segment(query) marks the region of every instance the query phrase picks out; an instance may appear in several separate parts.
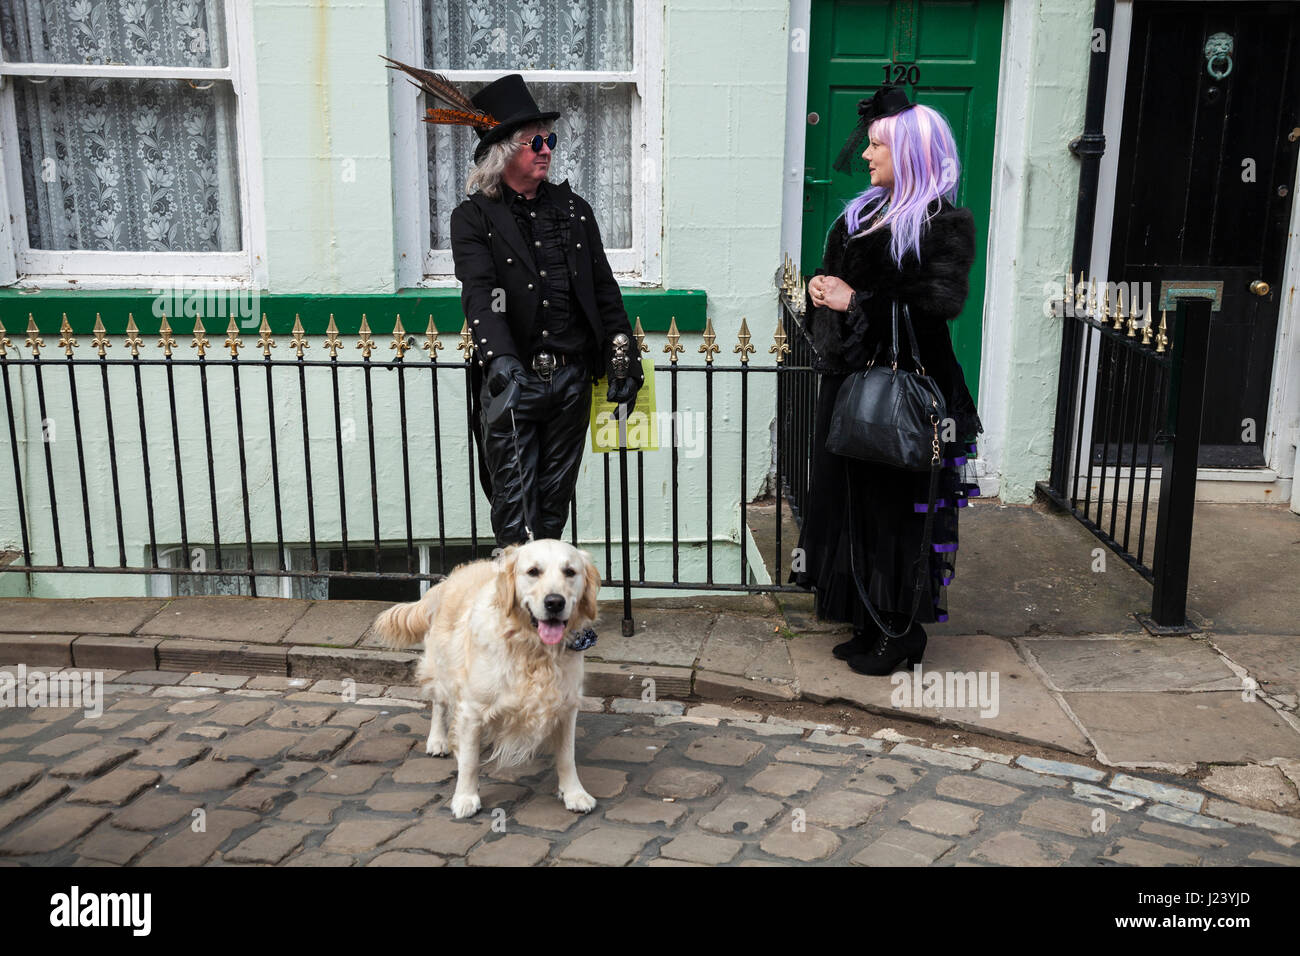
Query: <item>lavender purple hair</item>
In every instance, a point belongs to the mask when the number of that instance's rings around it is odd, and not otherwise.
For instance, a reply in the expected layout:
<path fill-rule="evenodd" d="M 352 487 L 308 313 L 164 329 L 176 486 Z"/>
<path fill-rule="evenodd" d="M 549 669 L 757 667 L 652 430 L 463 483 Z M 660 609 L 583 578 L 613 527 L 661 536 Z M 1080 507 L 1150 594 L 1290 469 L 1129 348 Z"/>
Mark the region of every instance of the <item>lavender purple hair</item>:
<path fill-rule="evenodd" d="M 900 267 L 905 254 L 911 248 L 919 262 L 921 232 L 930 215 L 928 206 L 940 197 L 946 198 L 955 205 L 960 171 L 956 145 L 949 125 L 940 113 L 924 105 L 916 105 L 900 113 L 878 119 L 870 126 L 869 137 L 890 148 L 893 170 L 893 190 L 871 186 L 847 204 L 844 214 L 849 235 L 853 234 L 887 202 L 891 204 L 882 219 L 869 228 L 867 233 L 888 226 L 891 230 L 891 255 Z"/>

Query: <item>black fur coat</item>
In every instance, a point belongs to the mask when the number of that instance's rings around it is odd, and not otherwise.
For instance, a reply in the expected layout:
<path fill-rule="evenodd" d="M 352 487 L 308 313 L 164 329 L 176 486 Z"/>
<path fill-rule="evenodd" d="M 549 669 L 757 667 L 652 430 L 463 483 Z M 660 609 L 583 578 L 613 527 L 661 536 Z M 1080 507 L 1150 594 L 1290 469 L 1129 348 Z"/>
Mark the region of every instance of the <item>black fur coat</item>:
<path fill-rule="evenodd" d="M 880 343 L 889 343 L 893 300 L 908 304 L 921 361 L 943 391 L 960 440 L 972 440 L 982 428 L 960 366 L 954 354 L 948 323 L 960 313 L 969 293 L 969 273 L 975 257 L 975 233 L 973 217 L 968 209 L 952 207 L 946 200 L 922 229 L 920 263 L 912 251 L 906 252 L 901 270 L 890 253 L 891 230 L 887 227 L 849 238 L 843 214 L 836 220 L 828 236 L 823 265 L 817 273 L 839 277 L 857 292 L 857 308 L 847 313 L 814 306 L 809 296 L 805 314 L 817 356 L 814 367 L 826 374 L 845 374 L 866 367 Z M 906 358 L 909 354 L 900 326 L 900 348 Z M 911 368 L 909 358 L 899 362 Z"/>

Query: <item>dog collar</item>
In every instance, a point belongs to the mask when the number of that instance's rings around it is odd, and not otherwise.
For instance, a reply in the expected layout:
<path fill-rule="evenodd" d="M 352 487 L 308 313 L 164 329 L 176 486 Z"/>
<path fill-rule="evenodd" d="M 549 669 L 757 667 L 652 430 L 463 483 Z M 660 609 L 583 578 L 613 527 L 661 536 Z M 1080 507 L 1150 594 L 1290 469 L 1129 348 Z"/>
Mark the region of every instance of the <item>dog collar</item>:
<path fill-rule="evenodd" d="M 584 651 L 594 645 L 597 641 L 597 636 L 593 628 L 588 627 L 579 635 L 574 638 L 567 646 L 570 650 L 579 651 Z"/>

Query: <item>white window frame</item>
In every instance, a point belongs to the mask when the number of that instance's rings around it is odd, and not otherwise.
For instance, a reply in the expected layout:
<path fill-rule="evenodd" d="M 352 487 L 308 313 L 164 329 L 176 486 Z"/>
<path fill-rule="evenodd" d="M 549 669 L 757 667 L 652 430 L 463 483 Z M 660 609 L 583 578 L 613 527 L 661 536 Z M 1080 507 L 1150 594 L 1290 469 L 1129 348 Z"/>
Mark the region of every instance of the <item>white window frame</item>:
<path fill-rule="evenodd" d="M 631 127 L 633 142 L 641 145 L 631 150 L 631 248 L 606 248 L 607 257 L 620 285 L 657 286 L 661 280 L 663 133 L 663 5 L 652 0 L 633 0 L 633 69 L 626 71 L 585 71 L 519 70 L 527 83 L 624 83 L 633 85 Z M 393 159 L 395 210 L 398 255 L 397 276 L 399 287 L 456 287 L 451 250 L 433 250 L 427 245 L 430 232 L 425 134 L 419 106 L 420 93 L 392 70 Z M 424 64 L 421 0 L 390 0 L 390 56 L 407 63 Z M 492 81 L 511 70 L 449 70 L 441 72 L 453 83 Z"/>
<path fill-rule="evenodd" d="M 263 288 L 267 285 L 266 249 L 261 152 L 254 61 L 252 0 L 225 0 L 227 66 L 223 68 L 174 66 L 92 65 L 5 62 L 0 54 L 0 283 L 49 289 L 126 288 L 175 283 L 180 275 L 200 286 Z M 241 232 L 241 249 L 228 252 L 172 252 L 33 249 L 29 247 L 13 87 L 10 76 L 186 79 L 196 83 L 229 82 L 234 96 Z"/>

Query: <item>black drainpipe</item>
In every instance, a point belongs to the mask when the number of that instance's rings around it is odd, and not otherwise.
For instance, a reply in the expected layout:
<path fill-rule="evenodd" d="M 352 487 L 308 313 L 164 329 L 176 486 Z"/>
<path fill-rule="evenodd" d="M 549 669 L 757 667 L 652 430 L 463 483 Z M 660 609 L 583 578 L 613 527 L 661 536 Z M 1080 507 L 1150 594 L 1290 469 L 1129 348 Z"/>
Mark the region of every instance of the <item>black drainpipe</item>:
<path fill-rule="evenodd" d="M 1081 159 L 1073 245 L 1070 270 L 1076 281 L 1089 269 L 1095 222 L 1097 191 L 1101 157 L 1105 149 L 1103 129 L 1115 0 L 1096 0 L 1092 33 L 1088 39 L 1091 56 L 1089 69 L 1084 132 L 1068 144 L 1070 151 Z M 1063 325 L 1054 441 L 1051 468 L 1051 486 L 1066 497 L 1070 496 L 1066 474 L 1069 464 L 1069 436 L 1073 433 L 1076 410 L 1074 403 L 1080 370 L 1078 360 L 1081 326 L 1062 317 Z"/>

